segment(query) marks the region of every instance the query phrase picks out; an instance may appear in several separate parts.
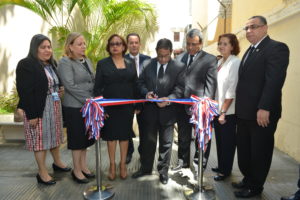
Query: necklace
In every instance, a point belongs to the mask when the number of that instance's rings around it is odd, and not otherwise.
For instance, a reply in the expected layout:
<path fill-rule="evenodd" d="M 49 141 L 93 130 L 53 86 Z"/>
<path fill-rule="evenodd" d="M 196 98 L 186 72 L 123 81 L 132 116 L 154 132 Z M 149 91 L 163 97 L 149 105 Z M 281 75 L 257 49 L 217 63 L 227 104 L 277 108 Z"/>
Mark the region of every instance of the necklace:
<path fill-rule="evenodd" d="M 85 59 L 84 58 L 79 60 L 82 64 L 85 63 Z"/>

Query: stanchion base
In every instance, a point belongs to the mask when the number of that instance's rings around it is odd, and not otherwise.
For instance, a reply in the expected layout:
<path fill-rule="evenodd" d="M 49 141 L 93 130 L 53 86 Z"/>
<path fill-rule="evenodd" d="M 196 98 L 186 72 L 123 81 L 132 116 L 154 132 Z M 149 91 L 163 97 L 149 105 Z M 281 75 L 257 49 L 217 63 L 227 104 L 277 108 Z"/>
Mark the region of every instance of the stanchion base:
<path fill-rule="evenodd" d="M 216 199 L 215 192 L 214 190 L 209 188 L 210 189 L 208 189 L 204 187 L 203 186 L 202 192 L 198 189 L 196 189 L 192 190 L 192 189 L 184 191 L 184 196 L 185 196 L 187 200 L 214 200 Z"/>
<path fill-rule="evenodd" d="M 112 199 L 114 195 L 114 193 L 107 190 L 100 190 L 94 189 L 94 187 L 93 187 L 89 189 L 88 189 L 85 191 L 84 191 L 83 195 L 86 200 L 105 200 Z"/>

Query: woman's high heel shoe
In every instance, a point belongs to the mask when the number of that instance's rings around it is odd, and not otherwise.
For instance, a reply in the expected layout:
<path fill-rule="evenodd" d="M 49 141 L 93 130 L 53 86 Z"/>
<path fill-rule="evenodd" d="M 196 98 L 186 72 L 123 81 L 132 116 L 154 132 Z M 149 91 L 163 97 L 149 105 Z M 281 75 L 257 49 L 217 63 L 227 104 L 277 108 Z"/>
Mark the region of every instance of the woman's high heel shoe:
<path fill-rule="evenodd" d="M 116 169 L 115 164 L 110 164 L 109 170 L 108 179 L 111 181 L 115 180 L 116 176 Z"/>
<path fill-rule="evenodd" d="M 74 180 L 75 181 L 80 184 L 85 184 L 89 182 L 90 181 L 86 178 L 80 179 L 77 177 L 76 176 L 73 170 L 71 173 L 71 174 Z"/>
<path fill-rule="evenodd" d="M 67 172 L 71 171 L 72 168 L 68 167 L 62 168 L 58 166 L 54 163 L 53 162 L 52 167 L 54 171 Z"/>
<path fill-rule="evenodd" d="M 83 171 L 82 170 L 83 175 L 87 178 L 89 179 L 90 178 L 94 178 L 97 176 L 93 173 L 91 171 L 90 173 L 86 173 Z"/>
<path fill-rule="evenodd" d="M 127 178 L 127 170 L 125 162 L 124 164 L 120 164 L 120 178 L 123 179 L 123 180 Z"/>
<path fill-rule="evenodd" d="M 37 182 L 45 185 L 52 185 L 56 184 L 56 181 L 52 179 L 53 180 L 46 181 L 42 180 L 42 179 L 39 174 L 36 175 L 37 181 Z"/>

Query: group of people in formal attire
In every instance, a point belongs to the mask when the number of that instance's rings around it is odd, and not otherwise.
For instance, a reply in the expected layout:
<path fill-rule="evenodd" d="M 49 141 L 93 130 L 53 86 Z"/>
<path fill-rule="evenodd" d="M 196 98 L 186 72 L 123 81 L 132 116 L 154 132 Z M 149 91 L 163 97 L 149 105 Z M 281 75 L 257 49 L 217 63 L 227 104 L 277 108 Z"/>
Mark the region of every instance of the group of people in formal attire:
<path fill-rule="evenodd" d="M 216 140 L 218 163 L 212 170 L 217 173 L 213 180 L 222 181 L 231 175 L 236 147 L 238 156 L 238 164 L 243 177 L 240 182 L 232 183 L 233 187 L 239 189 L 233 193 L 238 197 L 247 198 L 261 194 L 270 168 L 274 144 L 274 135 L 277 123 L 281 115 L 281 91 L 285 80 L 289 57 L 289 49 L 284 43 L 273 40 L 267 34 L 268 27 L 266 19 L 262 16 L 252 16 L 245 25 L 246 37 L 251 44 L 241 60 L 237 57 L 240 51 L 239 43 L 235 34 L 227 33 L 219 36 L 217 49 L 222 56 L 218 61 L 217 57 L 202 50 L 203 40 L 200 30 L 192 29 L 186 33 L 186 51 L 172 58 L 173 47 L 171 41 L 165 38 L 158 41 L 156 47 L 156 57 L 152 58 L 140 53 L 141 40 L 139 35 L 135 33 L 127 35 L 126 40 L 118 34 L 111 35 L 107 42 L 106 50 L 109 56 L 97 62 L 96 74 L 91 62 L 85 55 L 86 45 L 84 37 L 79 33 L 70 33 L 65 41 L 64 55 L 57 64 L 53 58 L 51 42 L 49 38 L 39 33 L 32 38 L 28 56 L 19 62 L 16 71 L 17 89 L 20 99 L 19 106 L 24 112 L 24 126 L 27 150 L 33 151 L 38 165 L 37 182 L 52 186 L 56 182 L 48 173 L 45 161 L 47 149 L 51 151 L 54 161 L 52 167 L 58 171 L 71 172 L 73 179 L 79 183 L 87 183 L 96 176 L 87 168 L 87 148 L 95 142 L 89 138 L 80 110 L 87 99 L 99 96 L 109 99 L 158 99 L 162 102 L 109 106 L 105 107 L 105 124 L 101 132 L 101 138 L 106 141 L 109 158 L 108 180 L 115 180 L 118 169 L 121 180 L 128 178 L 126 164 L 130 163 L 134 149 L 132 138 L 135 137 L 132 127 L 134 115 L 137 119 L 140 139 L 138 149 L 141 167 L 131 177 L 136 178 L 152 173 L 158 137 L 159 142 L 157 169 L 161 184 L 167 184 L 172 149 L 174 126 L 177 122 L 178 130 L 178 162 L 171 169 L 175 171 L 190 167 L 191 162 L 198 164 L 198 150 L 194 156 L 193 162 L 190 161 L 190 149 L 193 125 L 189 121 L 192 113 L 189 106 L 171 103 L 168 99 L 190 98 L 191 94 L 200 97 L 208 97 L 217 101 L 219 105 L 219 114 L 213 121 Z M 65 165 L 60 159 L 59 146 L 63 141 L 63 132 L 62 109 L 67 131 L 68 149 L 72 149 L 73 169 Z M 203 168 L 206 168 L 210 150 L 210 141 L 204 156 Z M 116 164 L 116 147 L 119 142 L 120 162 Z M 199 144 L 195 143 L 197 151 Z"/>

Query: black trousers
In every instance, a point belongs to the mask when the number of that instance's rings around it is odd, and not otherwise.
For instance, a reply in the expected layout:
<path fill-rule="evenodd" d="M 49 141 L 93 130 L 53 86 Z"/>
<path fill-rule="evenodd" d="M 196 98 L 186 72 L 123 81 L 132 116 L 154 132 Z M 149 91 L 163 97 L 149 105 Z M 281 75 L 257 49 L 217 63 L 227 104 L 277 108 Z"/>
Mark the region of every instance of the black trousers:
<path fill-rule="evenodd" d="M 191 116 L 187 114 L 184 105 L 179 105 L 177 109 L 177 115 L 178 135 L 178 159 L 182 160 L 183 161 L 183 165 L 188 166 L 189 166 L 190 162 L 190 147 L 193 124 L 189 122 Z M 204 154 L 204 158 L 203 165 L 205 169 L 206 167 L 210 152 L 211 142 L 210 140 L 208 144 L 207 143 L 207 148 Z M 196 138 L 195 143 L 195 152 L 194 159 L 198 164 L 199 147 L 198 143 Z"/>
<path fill-rule="evenodd" d="M 142 122 L 141 115 L 139 114 L 137 115 L 136 116 L 138 125 L 139 133 L 139 134 L 140 139 L 143 135 L 142 132 Z M 132 137 L 130 140 L 129 138 L 128 149 L 127 155 L 132 155 L 134 151 L 134 147 L 133 140 Z M 141 146 L 139 143 L 138 150 L 139 154 L 141 154 Z"/>
<path fill-rule="evenodd" d="M 235 115 L 226 115 L 225 120 L 226 118 L 226 123 L 222 125 L 218 122 L 218 117 L 214 119 L 214 124 L 216 143 L 217 154 L 218 166 L 220 173 L 227 175 L 231 174 L 234 158 L 236 146 L 236 130 L 237 120 Z"/>
<path fill-rule="evenodd" d="M 262 189 L 269 171 L 272 159 L 273 152 L 274 146 L 274 134 L 276 130 L 278 119 L 270 119 L 269 125 L 265 128 L 258 125 L 256 120 L 246 120 L 237 118 L 237 146 L 238 162 L 239 168 L 244 177 L 243 181 L 245 182 L 250 189 Z"/>
<path fill-rule="evenodd" d="M 299 165 L 299 179 L 298 179 L 298 188 L 300 188 L 300 165 Z M 300 193 L 300 192 L 299 192 Z M 300 194 L 299 195 L 300 195 Z"/>
<path fill-rule="evenodd" d="M 146 122 L 142 125 L 144 137 L 140 138 L 141 142 L 142 149 L 141 154 L 141 170 L 145 172 L 151 172 L 152 170 L 155 156 L 157 140 L 157 134 L 159 138 L 159 153 L 157 169 L 159 173 L 167 175 L 170 163 L 172 148 L 173 137 L 174 129 L 174 124 L 166 125 L 161 125 L 158 120 L 150 120 Z"/>
<path fill-rule="evenodd" d="M 298 190 L 295 194 L 295 197 L 300 198 L 300 164 L 299 166 L 299 173 L 298 186 Z"/>
<path fill-rule="evenodd" d="M 178 159 L 182 160 L 183 164 L 183 166 L 187 166 L 188 167 L 190 163 L 190 147 L 192 130 L 193 124 L 189 123 L 189 120 L 191 116 L 186 113 L 184 105 L 177 105 L 177 116 L 178 136 Z"/>

